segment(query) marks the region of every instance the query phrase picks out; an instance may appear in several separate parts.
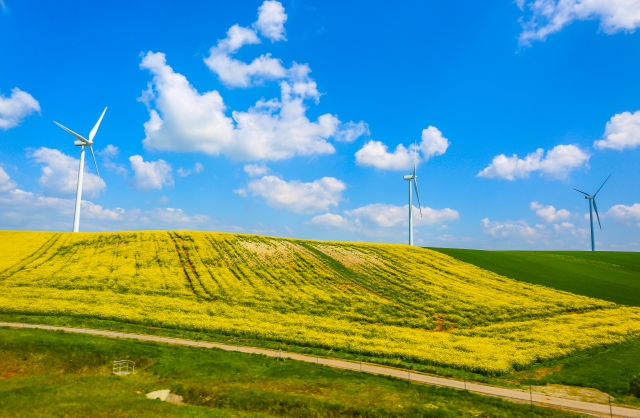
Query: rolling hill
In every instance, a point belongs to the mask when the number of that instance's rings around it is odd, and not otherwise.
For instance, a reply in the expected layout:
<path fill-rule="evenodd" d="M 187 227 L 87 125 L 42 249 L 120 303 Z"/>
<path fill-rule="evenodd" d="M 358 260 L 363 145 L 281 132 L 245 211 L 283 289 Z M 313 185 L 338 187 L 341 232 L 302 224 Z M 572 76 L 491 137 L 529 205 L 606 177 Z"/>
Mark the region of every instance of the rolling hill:
<path fill-rule="evenodd" d="M 511 279 L 432 250 L 398 245 L 323 242 L 216 233 L 160 232 L 77 233 L 0 232 L 0 252 L 8 256 L 0 258 L 0 312 L 97 318 L 160 327 L 220 333 L 385 358 L 396 358 L 417 363 L 449 366 L 487 374 L 507 373 L 544 360 L 562 357 L 584 349 L 618 343 L 640 336 L 640 308 L 620 306 L 614 303 Z"/>
<path fill-rule="evenodd" d="M 537 251 L 490 251 L 444 248 L 432 248 L 432 249 L 498 274 L 529 283 L 542 285 L 565 291 L 627 305 L 640 306 L 640 252 Z"/>

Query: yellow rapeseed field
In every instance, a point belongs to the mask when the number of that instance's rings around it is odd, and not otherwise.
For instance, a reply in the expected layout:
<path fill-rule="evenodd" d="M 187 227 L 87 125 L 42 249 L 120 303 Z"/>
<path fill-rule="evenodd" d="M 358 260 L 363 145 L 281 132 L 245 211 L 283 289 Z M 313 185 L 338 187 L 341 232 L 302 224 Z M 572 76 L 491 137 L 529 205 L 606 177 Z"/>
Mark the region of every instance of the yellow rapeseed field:
<path fill-rule="evenodd" d="M 567 355 L 590 347 L 621 342 L 640 335 L 640 308 L 622 307 L 612 303 L 515 281 L 427 249 L 406 246 L 305 241 L 232 234 L 191 232 L 43 233 L 0 232 L 0 311 L 6 312 L 91 317 L 166 327 L 217 332 L 384 357 L 463 368 L 486 373 L 504 373 L 541 360 Z"/>

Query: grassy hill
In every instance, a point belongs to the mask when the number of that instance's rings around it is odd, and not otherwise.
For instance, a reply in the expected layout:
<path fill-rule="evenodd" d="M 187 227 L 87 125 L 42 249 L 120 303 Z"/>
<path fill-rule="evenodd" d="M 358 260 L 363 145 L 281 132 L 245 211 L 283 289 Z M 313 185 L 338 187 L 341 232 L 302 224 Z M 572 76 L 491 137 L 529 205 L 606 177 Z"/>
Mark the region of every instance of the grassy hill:
<path fill-rule="evenodd" d="M 640 253 L 620 252 L 534 251 L 489 251 L 443 248 L 432 248 L 432 249 L 504 276 L 529 283 L 542 285 L 565 291 L 627 305 L 640 306 Z"/>
<path fill-rule="evenodd" d="M 619 306 L 614 303 L 514 280 L 463 262 L 437 251 L 400 245 L 358 244 L 281 239 L 244 235 L 190 232 L 52 233 L 0 232 L 0 266 L 0 313 L 77 317 L 226 335 L 262 341 L 280 342 L 310 349 L 318 348 L 371 358 L 396 359 L 413 363 L 453 367 L 486 374 L 501 374 L 591 348 L 619 343 L 640 336 L 640 308 Z"/>

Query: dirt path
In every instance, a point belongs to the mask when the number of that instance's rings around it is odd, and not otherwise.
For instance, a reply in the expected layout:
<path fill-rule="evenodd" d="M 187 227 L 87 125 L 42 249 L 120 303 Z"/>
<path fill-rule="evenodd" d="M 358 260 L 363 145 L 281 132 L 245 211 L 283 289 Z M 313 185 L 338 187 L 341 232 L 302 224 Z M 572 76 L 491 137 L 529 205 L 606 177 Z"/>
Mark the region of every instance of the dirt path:
<path fill-rule="evenodd" d="M 404 370 L 370 364 L 291 353 L 283 352 L 283 357 L 305 362 L 321 364 L 326 366 L 394 377 L 421 383 L 471 391 L 476 393 L 494 396 L 521 402 L 533 402 L 539 406 L 550 406 L 597 414 L 601 416 L 609 416 L 612 412 L 612 416 L 640 418 L 640 409 L 626 408 L 604 404 L 585 402 L 548 396 L 537 393 L 530 393 L 526 391 L 503 388 L 426 375 Z M 31 328 L 79 333 L 110 337 L 160 342 L 177 345 L 218 349 L 253 354 L 261 354 L 272 357 L 277 356 L 277 351 L 272 350 L 181 339 L 90 329 L 15 323 L 0 322 L 0 327 L 25 328 Z"/>

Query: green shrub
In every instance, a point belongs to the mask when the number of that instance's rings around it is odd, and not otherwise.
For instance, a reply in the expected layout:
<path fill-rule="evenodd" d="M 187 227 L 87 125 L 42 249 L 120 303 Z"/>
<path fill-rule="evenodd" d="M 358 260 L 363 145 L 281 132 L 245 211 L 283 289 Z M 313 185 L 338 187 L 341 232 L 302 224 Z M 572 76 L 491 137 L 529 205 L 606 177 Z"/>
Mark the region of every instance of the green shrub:
<path fill-rule="evenodd" d="M 639 398 L 640 398 L 640 375 L 637 375 L 631 379 L 630 386 L 630 393 L 635 396 Z"/>

